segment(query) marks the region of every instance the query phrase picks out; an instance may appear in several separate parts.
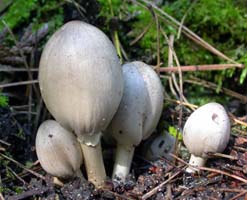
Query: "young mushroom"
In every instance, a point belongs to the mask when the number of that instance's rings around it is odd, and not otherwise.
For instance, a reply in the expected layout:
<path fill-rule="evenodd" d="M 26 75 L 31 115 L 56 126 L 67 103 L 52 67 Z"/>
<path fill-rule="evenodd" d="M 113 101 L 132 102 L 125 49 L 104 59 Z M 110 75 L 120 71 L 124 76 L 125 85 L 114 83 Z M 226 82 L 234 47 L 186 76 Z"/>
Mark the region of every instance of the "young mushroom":
<path fill-rule="evenodd" d="M 96 187 L 102 186 L 106 177 L 100 143 L 101 131 L 105 130 L 116 112 L 122 97 L 123 89 L 123 80 L 121 66 L 114 46 L 104 33 L 97 28 L 84 22 L 76 21 L 72 21 L 67 23 L 54 33 L 47 43 L 43 51 L 40 62 L 39 81 L 42 96 L 47 107 L 50 112 L 58 122 L 68 130 L 74 131 L 80 141 L 84 157 L 88 178 Z"/>
<path fill-rule="evenodd" d="M 190 159 L 189 164 L 193 166 L 204 166 L 210 152 L 216 153 L 217 152 L 222 152 L 226 147 L 229 141 L 230 133 L 230 121 L 226 112 L 223 106 L 217 103 L 209 103 L 202 106 L 192 113 L 186 122 L 183 131 L 183 140 L 185 145 L 188 149 L 191 154 L 191 158 Z M 188 167 L 186 171 L 192 173 L 196 171 L 196 169 L 192 167 Z"/>
<path fill-rule="evenodd" d="M 162 111 L 163 103 L 163 88 L 160 79 L 152 68 L 144 63 L 140 62 L 134 62 L 123 65 L 124 85 L 124 94 L 117 112 L 107 130 L 117 141 L 117 146 L 115 162 L 112 178 L 124 181 L 129 172 L 135 148 L 142 140 L 147 138 L 154 130 L 159 120 Z"/>
<path fill-rule="evenodd" d="M 148 138 L 147 142 L 146 140 L 142 148 L 142 152 L 145 159 L 152 161 L 159 159 L 160 157 L 164 157 L 169 160 L 172 160 L 172 157 L 168 154 L 172 152 L 173 152 L 175 145 L 176 139 L 170 133 L 165 131 L 165 132 L 162 133 L 158 135 L 155 135 L 150 141 Z"/>
<path fill-rule="evenodd" d="M 47 120 L 41 124 L 38 130 L 36 138 L 36 150 L 37 156 L 43 169 L 48 173 L 56 177 L 64 179 L 68 179 L 77 176 L 84 179 L 80 169 L 83 160 L 82 153 L 79 142 L 77 140 L 75 135 L 63 128 L 60 124 L 53 120 Z"/>

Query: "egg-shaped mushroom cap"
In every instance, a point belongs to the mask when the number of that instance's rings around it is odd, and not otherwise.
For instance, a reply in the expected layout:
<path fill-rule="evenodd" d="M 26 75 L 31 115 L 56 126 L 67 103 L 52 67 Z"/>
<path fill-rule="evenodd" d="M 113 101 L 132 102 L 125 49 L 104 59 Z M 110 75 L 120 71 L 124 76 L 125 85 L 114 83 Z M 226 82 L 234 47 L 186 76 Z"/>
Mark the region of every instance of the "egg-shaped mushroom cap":
<path fill-rule="evenodd" d="M 150 135 L 154 130 L 157 125 L 159 119 L 162 111 L 163 101 L 163 89 L 159 78 L 153 69 L 149 66 L 141 62 L 134 62 L 123 65 L 124 87 L 124 91 L 122 99 L 118 110 L 106 131 L 112 134 L 119 144 L 133 145 L 137 145 L 144 139 Z"/>
<path fill-rule="evenodd" d="M 79 170 L 83 160 L 82 153 L 80 146 L 74 134 L 70 132 L 63 128 L 60 124 L 53 120 L 47 120 L 41 124 L 38 130 L 36 138 L 36 150 L 37 156 L 43 169 L 48 173 L 54 176 L 62 178 L 70 178 L 75 176 L 77 171 Z"/>
<path fill-rule="evenodd" d="M 89 24 L 78 21 L 72 21 L 67 23 L 54 33 L 45 46 L 40 60 L 39 79 L 40 88 L 42 96 L 47 107 L 50 112 L 61 125 L 70 130 L 74 130 L 79 137 L 85 134 L 91 134 L 104 130 L 107 126 L 118 108 L 123 92 L 123 80 L 121 66 L 114 46 L 104 33 L 97 28 Z"/>
<path fill-rule="evenodd" d="M 148 98 L 149 100 L 147 103 L 146 109 L 146 114 L 144 124 L 144 130 L 143 128 L 144 135 L 143 139 L 145 139 L 149 137 L 155 129 L 159 121 L 162 111 L 164 98 L 163 91 L 163 87 L 159 77 L 152 67 L 144 63 L 139 61 L 132 62 L 137 68 L 139 72 L 142 76 L 146 86 L 148 94 Z"/>
<path fill-rule="evenodd" d="M 223 106 L 217 103 L 212 102 L 204 105 L 200 107 L 192 113 L 186 122 L 183 131 L 183 140 L 185 145 L 192 154 L 199 157 L 203 157 L 208 158 L 207 153 L 212 152 L 222 152 L 226 147 L 229 141 L 230 133 L 230 121 L 228 116 Z"/>

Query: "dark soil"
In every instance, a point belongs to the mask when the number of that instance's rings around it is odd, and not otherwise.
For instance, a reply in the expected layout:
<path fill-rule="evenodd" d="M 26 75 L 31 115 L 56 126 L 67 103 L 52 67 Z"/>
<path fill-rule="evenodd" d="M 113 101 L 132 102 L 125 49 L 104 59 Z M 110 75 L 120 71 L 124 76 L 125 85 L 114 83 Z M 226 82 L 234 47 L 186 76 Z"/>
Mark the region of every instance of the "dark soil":
<path fill-rule="evenodd" d="M 39 165 L 32 164 L 28 172 L 20 163 L 27 164 L 26 161 L 35 160 L 34 145 L 30 138 L 28 132 L 23 129 L 25 124 L 20 124 L 17 118 L 14 117 L 11 110 L 6 108 L 0 110 L 1 115 L 0 137 L 2 141 L 0 144 L 1 148 L 0 162 L 0 169 L 2 181 L 2 193 L 5 198 L 10 200 L 31 199 L 38 197 L 42 199 L 80 199 L 84 200 L 103 199 L 109 200 L 116 199 L 151 199 L 155 200 L 168 199 L 245 199 L 247 191 L 247 151 L 247 136 L 232 135 L 228 146 L 224 153 L 232 157 L 226 158 L 219 157 L 210 159 L 207 163 L 207 167 L 194 175 L 189 174 L 185 172 L 186 165 L 178 157 L 172 161 L 162 158 L 152 162 L 146 160 L 140 155 L 141 147 L 136 150 L 131 173 L 125 183 L 120 183 L 116 181 L 107 180 L 104 187 L 100 190 L 95 189 L 94 185 L 86 181 L 82 181 L 78 178 L 67 182 L 62 187 L 53 184 L 52 178 L 43 171 Z M 105 163 L 113 163 L 112 152 L 112 147 L 105 145 L 106 149 L 104 152 L 110 152 L 105 154 Z M 107 169 L 109 177 L 112 166 L 108 164 Z M 17 134 L 21 130 L 25 133 L 21 137 Z M 17 164 L 12 161 L 20 161 Z"/>

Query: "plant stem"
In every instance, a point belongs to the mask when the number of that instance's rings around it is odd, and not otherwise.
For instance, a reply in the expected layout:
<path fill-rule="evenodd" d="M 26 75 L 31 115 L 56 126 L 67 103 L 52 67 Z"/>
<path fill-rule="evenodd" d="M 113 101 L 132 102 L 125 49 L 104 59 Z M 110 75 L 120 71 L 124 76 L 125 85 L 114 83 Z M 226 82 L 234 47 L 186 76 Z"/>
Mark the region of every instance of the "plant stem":
<path fill-rule="evenodd" d="M 114 168 L 112 176 L 113 179 L 117 179 L 118 181 L 119 177 L 121 181 L 125 181 L 126 177 L 128 174 L 130 170 L 132 160 L 134 152 L 135 147 L 131 145 L 131 146 L 122 145 L 118 144 L 117 146 L 116 155 L 114 166 Z"/>
<path fill-rule="evenodd" d="M 97 188 L 99 188 L 103 186 L 104 182 L 106 179 L 106 174 L 102 156 L 101 145 L 100 140 L 99 143 L 94 146 L 92 145 L 88 145 L 82 142 L 80 142 L 84 157 L 84 160 L 88 177 L 88 181 L 92 182 Z"/>

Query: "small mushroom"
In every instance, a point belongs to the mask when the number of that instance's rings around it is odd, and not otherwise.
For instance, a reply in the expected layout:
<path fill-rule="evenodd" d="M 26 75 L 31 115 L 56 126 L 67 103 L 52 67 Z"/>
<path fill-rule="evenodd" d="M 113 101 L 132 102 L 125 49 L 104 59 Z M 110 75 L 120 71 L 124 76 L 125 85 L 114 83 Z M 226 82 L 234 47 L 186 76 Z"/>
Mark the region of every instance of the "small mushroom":
<path fill-rule="evenodd" d="M 163 103 L 163 88 L 160 79 L 151 67 L 142 62 L 134 62 L 123 65 L 124 85 L 124 94 L 117 112 L 107 130 L 117 141 L 117 146 L 115 162 L 112 178 L 124 181 L 129 172 L 134 152 L 135 146 L 139 145 L 140 142 L 150 136 L 154 130 L 159 120 L 162 111 Z"/>
<path fill-rule="evenodd" d="M 47 120 L 41 124 L 38 130 L 36 138 L 36 150 L 37 156 L 43 169 L 48 173 L 56 177 L 64 179 L 72 178 L 76 176 L 83 178 L 83 176 L 80 170 L 81 165 L 83 160 L 82 153 L 79 142 L 77 140 L 75 135 L 63 128 L 60 124 L 53 120 Z"/>
<path fill-rule="evenodd" d="M 88 178 L 96 187 L 101 187 L 106 178 L 106 174 L 102 156 L 100 141 L 101 135 L 108 125 L 116 112 L 122 97 L 123 89 L 123 80 L 121 66 L 115 49 L 112 43 L 102 31 L 92 25 L 78 21 L 72 21 L 67 23 L 54 33 L 47 43 L 43 51 L 40 62 L 39 80 L 42 97 L 49 111 L 58 122 L 64 127 L 69 130 L 74 131 L 80 141 L 84 157 Z"/>
<path fill-rule="evenodd" d="M 156 135 L 155 134 L 153 138 L 148 139 L 145 142 L 142 148 L 143 156 L 144 154 L 145 159 L 152 161 L 159 159 L 160 157 L 164 157 L 167 159 L 172 160 L 172 157 L 168 154 L 174 151 L 175 143 L 176 139 L 168 132 L 163 132 L 163 133 Z"/>
<path fill-rule="evenodd" d="M 204 166 L 206 161 L 208 158 L 208 153 L 212 152 L 214 153 L 218 152 L 222 152 L 226 147 L 229 141 L 230 133 L 230 121 L 228 116 L 223 106 L 217 103 L 212 102 L 204 105 L 199 108 L 192 113 L 186 122 L 183 131 L 183 140 L 185 145 L 188 149 L 191 154 L 191 158 L 190 159 L 189 164 L 193 166 Z M 196 169 L 192 167 L 188 167 L 186 171 L 191 173 L 196 171 Z"/>

